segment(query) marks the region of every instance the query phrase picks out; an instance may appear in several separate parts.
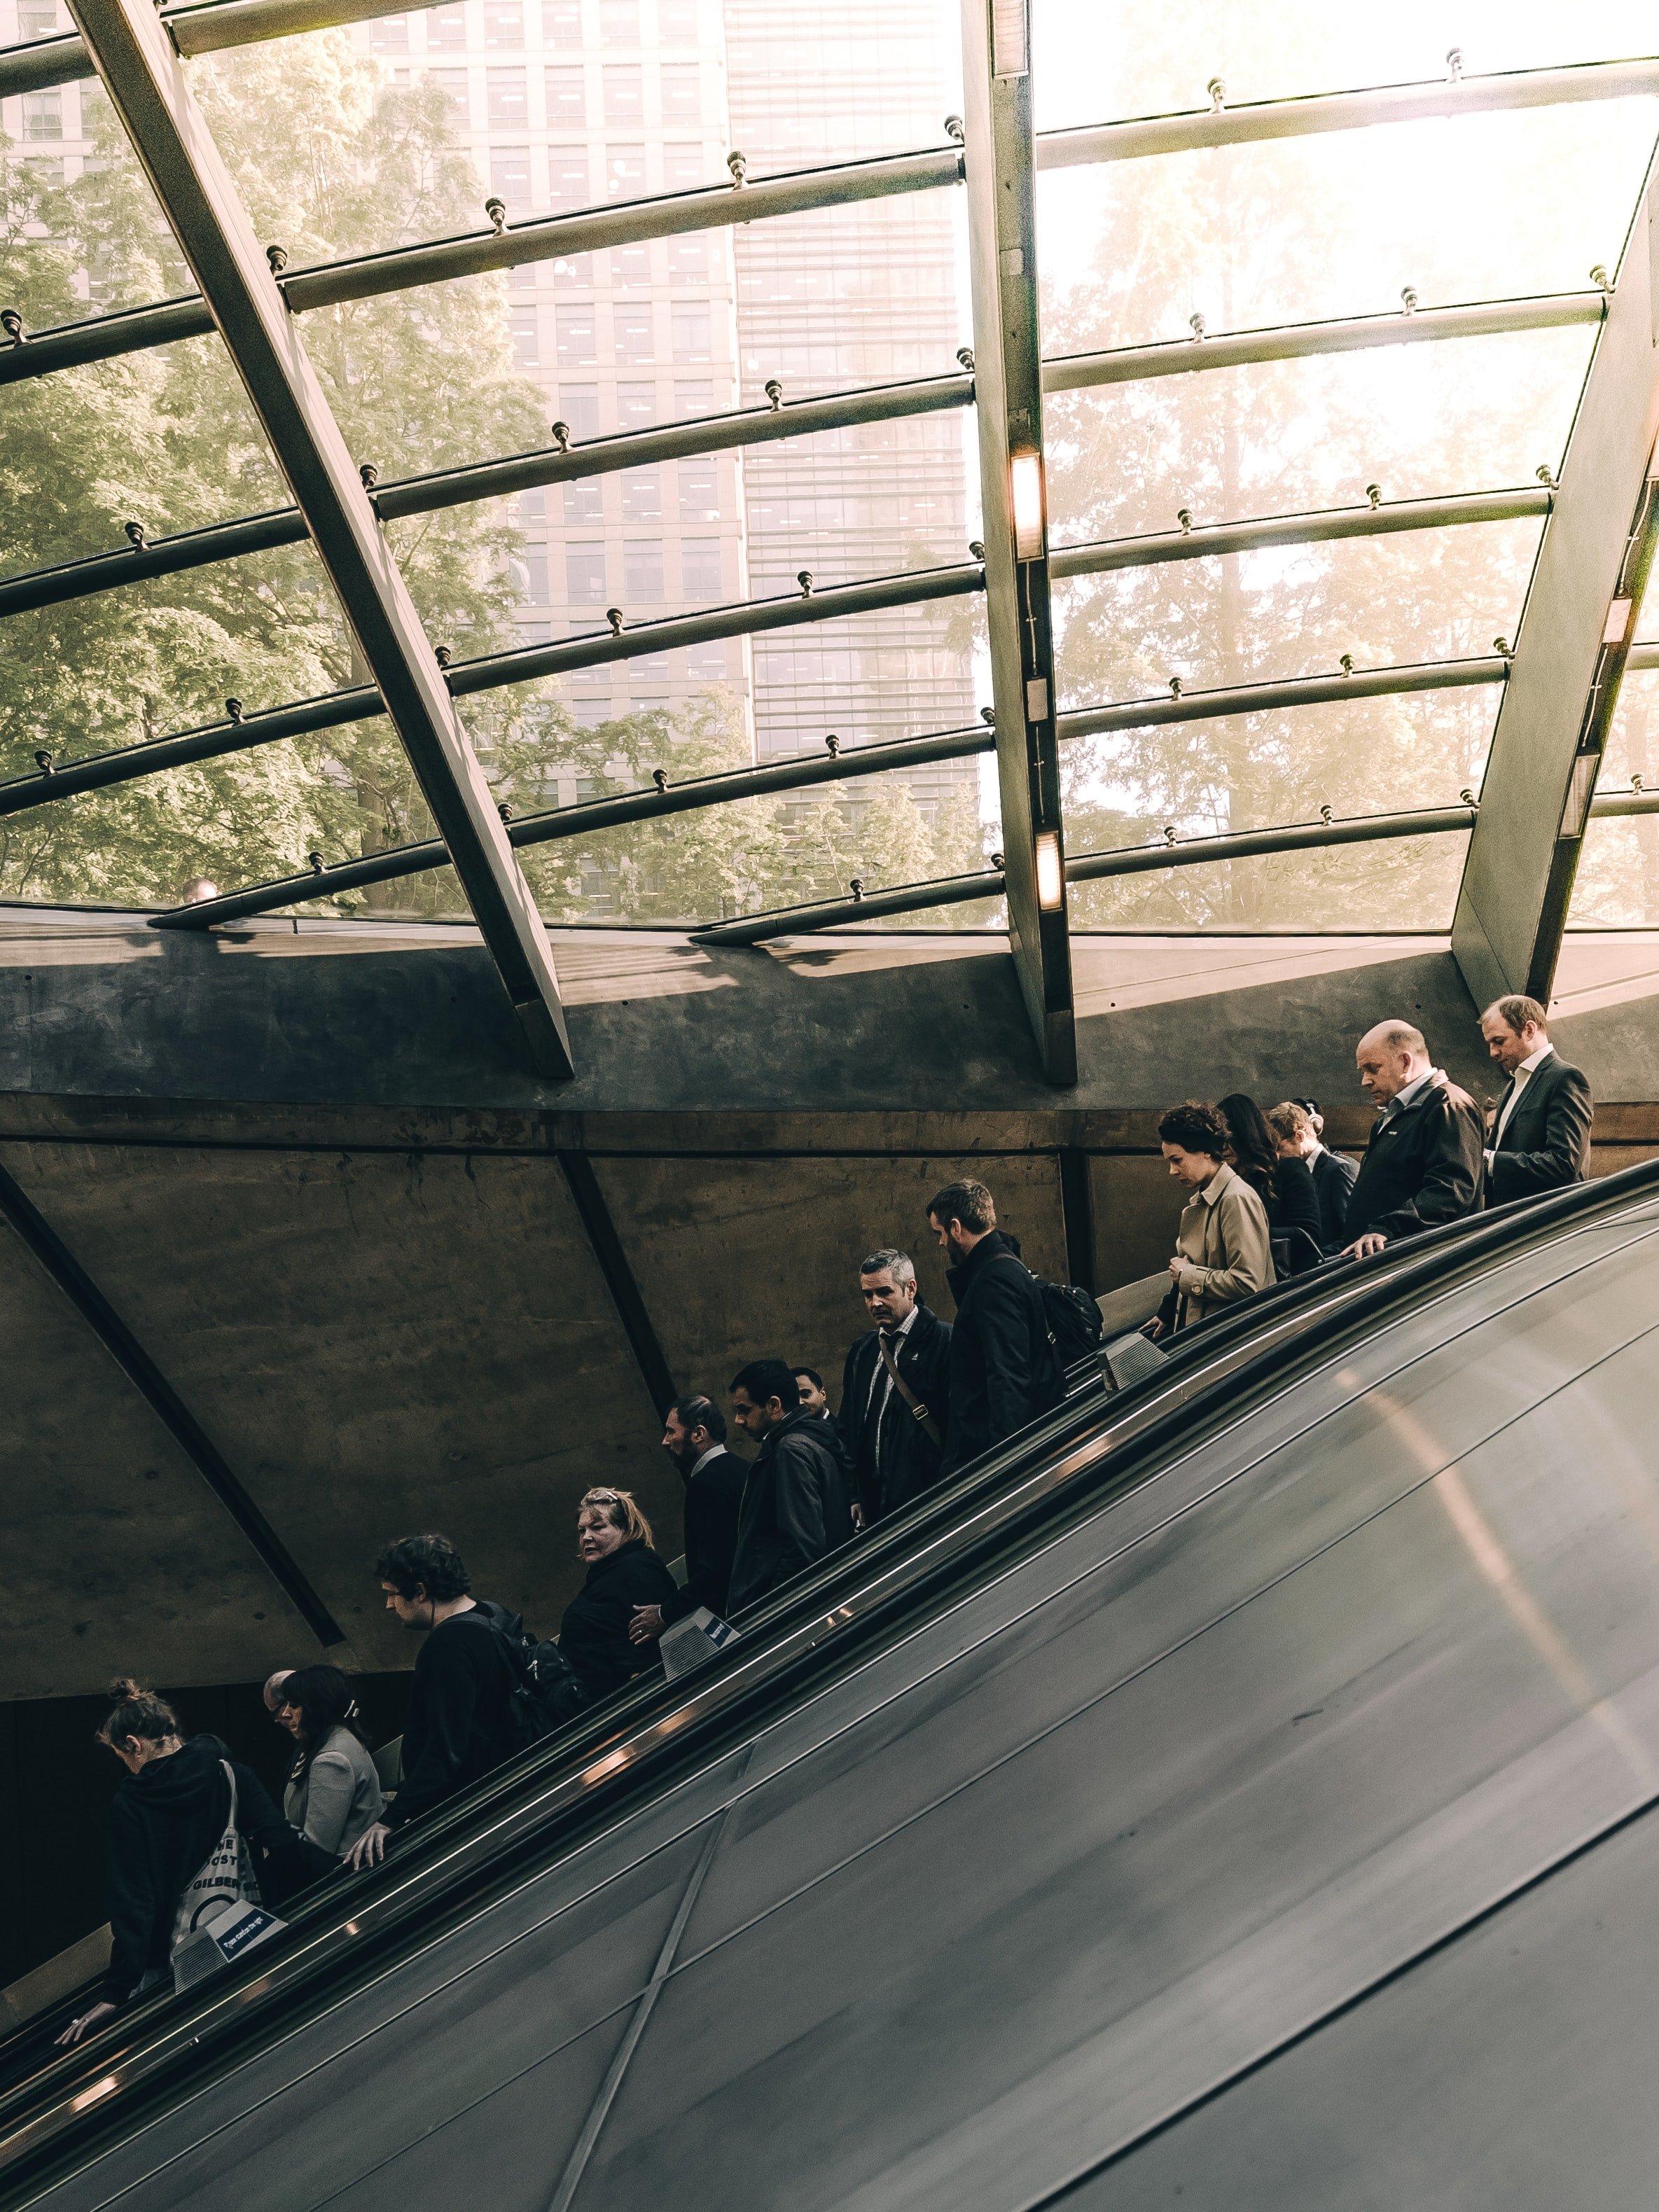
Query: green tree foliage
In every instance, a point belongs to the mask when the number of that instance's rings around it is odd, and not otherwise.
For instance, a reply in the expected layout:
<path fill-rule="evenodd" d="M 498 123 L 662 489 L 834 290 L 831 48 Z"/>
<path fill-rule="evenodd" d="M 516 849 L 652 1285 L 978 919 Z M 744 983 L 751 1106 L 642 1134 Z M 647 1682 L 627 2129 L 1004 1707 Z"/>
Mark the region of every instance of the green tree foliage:
<path fill-rule="evenodd" d="M 220 719 L 228 696 L 252 711 L 365 679 L 351 641 L 310 548 L 301 545 L 111 592 L 9 621 L 9 683 L 0 701 L 0 773 L 32 773 L 37 749 L 70 758 Z M 431 835 L 430 822 L 389 723 L 380 719 L 25 812 L 0 825 L 0 895 L 167 905 L 198 875 L 227 885 L 302 872 L 310 852 L 334 861 Z M 286 501 L 285 488 L 222 345 L 204 338 L 11 386 L 0 400 L 0 570 L 13 573 L 120 547 L 128 520 L 155 537 Z M 194 65 L 193 80 L 258 236 L 283 246 L 292 268 L 477 226 L 480 189 L 470 155 L 454 144 L 441 94 L 384 88 L 374 64 L 338 33 L 252 47 Z M 971 807 L 930 830 L 906 788 L 887 778 L 812 794 L 796 805 L 768 799 L 530 851 L 526 865 L 549 919 L 690 920 L 838 892 L 860 870 L 874 883 L 940 872 L 979 843 Z M 503 279 L 472 279 L 307 314 L 302 337 L 352 451 L 387 480 L 544 444 L 541 395 L 513 370 Z M 33 330 L 188 290 L 191 279 L 106 102 L 93 87 L 84 94 L 98 157 L 67 187 L 12 151 L 0 163 L 0 293 Z M 464 719 L 501 798 L 521 814 L 556 804 L 562 780 L 586 796 L 647 786 L 658 765 L 678 781 L 747 763 L 749 744 L 738 700 L 720 689 L 673 718 L 649 713 L 586 729 L 545 685 L 470 700 Z M 430 635 L 465 655 L 512 645 L 508 562 L 520 543 L 504 501 L 397 522 L 387 532 Z M 346 896 L 345 911 L 453 912 L 459 894 L 447 870 Z"/>
<path fill-rule="evenodd" d="M 1455 126 L 1381 130 L 1062 172 L 1042 184 L 1042 234 L 1061 275 L 1044 302 L 1047 353 L 1187 337 L 1194 315 L 1211 332 L 1398 307 L 1408 283 L 1425 306 L 1583 283 L 1593 260 L 1613 261 L 1640 182 L 1644 149 L 1607 118 L 1563 110 Z M 1176 530 L 1182 508 L 1197 525 L 1364 502 L 1369 484 L 1389 501 L 1532 483 L 1539 465 L 1558 467 L 1589 355 L 1589 332 L 1569 330 L 1161 378 L 1049 401 L 1051 505 L 1063 543 Z M 1057 592 L 1062 698 L 1068 706 L 1158 696 L 1176 677 L 1188 691 L 1335 672 L 1346 653 L 1358 668 L 1485 654 L 1518 623 L 1539 524 L 1478 526 L 1255 556 L 1173 562 L 1067 584 Z M 1064 751 L 1070 851 L 1226 830 L 1449 803 L 1479 784 L 1498 695 L 1490 690 L 1446 692 L 1154 727 L 1074 743 Z M 1438 925 L 1449 920 L 1464 841 L 1443 837 L 1125 878 L 1078 889 L 1073 912 L 1082 923 Z M 1194 25 L 1206 25 L 1205 62 L 1231 78 L 1230 52 L 1255 58 L 1254 82 L 1351 82 L 1344 10 L 1291 32 L 1276 0 L 1237 0 L 1224 16 L 1187 4 L 1136 19 L 1134 47 L 1154 82 L 1192 84 Z M 1309 37 L 1332 47 L 1326 61 L 1302 49 Z"/>

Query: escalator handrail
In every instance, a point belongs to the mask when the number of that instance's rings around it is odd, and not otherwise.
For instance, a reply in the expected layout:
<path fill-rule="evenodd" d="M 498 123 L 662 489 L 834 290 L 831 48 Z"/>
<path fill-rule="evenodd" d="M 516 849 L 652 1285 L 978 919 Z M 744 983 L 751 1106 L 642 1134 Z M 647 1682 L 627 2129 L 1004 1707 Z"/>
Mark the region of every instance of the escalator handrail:
<path fill-rule="evenodd" d="M 1379 1327 L 1404 1306 L 1516 1258 L 1568 1221 L 1591 1226 L 1659 1192 L 1659 1160 L 1425 1233 L 1366 1261 L 1336 1263 L 1294 1279 L 1176 1340 L 1161 1370 L 1114 1395 L 1073 1399 L 765 1606 L 721 1656 L 693 1675 L 623 1692 L 591 1722 L 542 1745 L 428 1821 L 381 1869 L 329 1885 L 293 1922 L 281 1948 L 223 1978 L 183 2007 L 168 1996 L 146 2002 L 0 2100 L 0 2174 L 29 2162 L 71 2126 L 210 2044 L 224 2044 L 265 1998 L 296 1995 L 370 1957 L 370 1938 L 393 1936 L 421 1914 L 420 1927 L 546 1831 L 613 1816 L 623 1784 L 669 1753 L 701 1755 L 720 1725 L 769 1694 L 784 1695 L 843 1640 L 853 1665 L 868 1655 L 872 1635 L 926 1600 L 1047 1522 L 1057 1504 L 1097 1511 L 1103 1472 L 1133 1483 L 1148 1455 L 1161 1459 L 1204 1422 L 1237 1419 L 1260 1388 L 1281 1388 L 1357 1330 Z"/>

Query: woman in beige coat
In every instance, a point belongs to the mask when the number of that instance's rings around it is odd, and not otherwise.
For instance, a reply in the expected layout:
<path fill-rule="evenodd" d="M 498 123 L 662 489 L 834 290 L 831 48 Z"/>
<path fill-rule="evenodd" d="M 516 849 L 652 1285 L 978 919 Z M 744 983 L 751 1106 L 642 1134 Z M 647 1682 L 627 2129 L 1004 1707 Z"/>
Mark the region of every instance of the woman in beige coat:
<path fill-rule="evenodd" d="M 1216 1105 L 1189 1100 L 1165 1113 L 1158 1125 L 1159 1143 L 1170 1175 L 1190 1192 L 1178 1224 L 1176 1254 L 1169 1264 L 1173 1286 L 1146 1334 L 1158 1338 L 1191 1326 L 1229 1304 L 1254 1294 L 1275 1282 L 1268 1225 L 1262 1201 L 1250 1184 L 1226 1164 L 1224 1156 L 1231 1140 L 1227 1126 Z"/>

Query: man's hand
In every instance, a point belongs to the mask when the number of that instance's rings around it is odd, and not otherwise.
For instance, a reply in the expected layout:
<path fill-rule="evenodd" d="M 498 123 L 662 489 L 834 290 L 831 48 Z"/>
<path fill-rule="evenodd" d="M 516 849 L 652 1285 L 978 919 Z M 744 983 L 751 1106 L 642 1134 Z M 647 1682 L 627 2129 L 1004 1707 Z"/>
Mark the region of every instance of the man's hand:
<path fill-rule="evenodd" d="M 1178 1285 L 1182 1267 L 1188 1264 L 1183 1255 L 1176 1254 L 1168 1264 L 1168 1272 Z"/>
<path fill-rule="evenodd" d="M 66 2047 L 76 2044 L 118 2011 L 118 2006 L 106 2001 L 100 2001 L 86 2012 L 72 2021 L 56 2039 L 57 2047 Z"/>
<path fill-rule="evenodd" d="M 346 1863 L 353 1871 L 380 1864 L 385 1856 L 386 1844 L 392 1832 L 384 1822 L 376 1822 L 363 1833 L 347 1856 Z"/>
<path fill-rule="evenodd" d="M 854 1533 L 862 1533 L 866 1526 L 866 1516 L 861 1504 L 856 1500 L 851 1501 L 850 1512 L 852 1524 Z"/>
<path fill-rule="evenodd" d="M 1366 1232 L 1344 1250 L 1340 1256 L 1360 1258 L 1374 1256 L 1383 1249 L 1389 1241 L 1386 1236 L 1376 1232 Z"/>
<path fill-rule="evenodd" d="M 635 1607 L 629 1632 L 630 1638 L 636 1644 L 656 1641 L 664 1632 L 665 1624 L 660 1605 L 641 1605 Z"/>

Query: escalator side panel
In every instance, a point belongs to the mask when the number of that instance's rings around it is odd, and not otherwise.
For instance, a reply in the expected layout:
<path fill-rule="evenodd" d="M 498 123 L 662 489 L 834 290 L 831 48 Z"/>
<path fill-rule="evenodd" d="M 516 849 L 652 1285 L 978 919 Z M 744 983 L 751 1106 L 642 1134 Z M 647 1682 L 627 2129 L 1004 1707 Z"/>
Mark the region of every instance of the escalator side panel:
<path fill-rule="evenodd" d="M 1551 1278 L 1592 1256 L 1592 1237 L 1572 1237 L 1503 1271 L 1502 1297 L 1534 1297 L 1493 1321 L 1494 1285 L 1467 1286 L 1268 1404 L 764 1732 L 671 1978 L 594 2158 L 581 2207 L 667 2189 L 679 2204 L 754 2200 L 739 2158 L 765 2156 L 766 2197 L 806 2207 L 879 2181 L 896 2160 L 920 2203 L 942 2173 L 940 2203 L 1002 2204 L 983 2117 L 1082 2066 L 1089 2095 L 1044 2122 L 1057 2167 L 1135 2120 L 1136 2063 L 1168 1990 L 1225 1987 L 1228 1961 L 1338 1893 L 1342 1879 L 1449 1820 L 1531 1760 L 1552 1769 L 1551 1826 L 1492 1826 L 1453 1869 L 1477 1886 L 1503 1879 L 1504 1850 L 1547 1849 L 1630 1796 L 1632 1744 L 1650 1757 L 1650 1716 L 1584 1723 L 1584 1698 L 1620 1692 L 1659 1662 L 1658 1571 L 1629 1533 L 1653 1492 L 1644 1455 L 1651 1347 L 1518 1421 L 1516 1413 L 1659 1307 L 1659 1256 L 1607 1234 L 1601 1264 L 1552 1289 Z M 145 2129 L 39 2200 L 64 2207 L 225 2203 L 289 2212 L 302 2197 L 282 2171 L 284 2147 L 374 2105 L 374 2156 L 326 2167 L 363 2176 L 390 2146 L 471 2124 L 429 2086 L 495 2046 L 476 2023 L 581 1994 L 558 2031 L 502 2055 L 537 2057 L 545 2100 L 580 2103 L 583 2029 L 640 1985 L 647 1929 L 614 1977 L 597 1930 L 635 1891 L 666 1902 L 697 1824 L 732 1796 L 734 1762 L 720 1762 Z M 1523 1632 L 1515 1603 L 1536 1534 L 1551 1588 L 1534 1610 L 1577 1656 L 1565 1680 Z M 1473 1531 L 1493 1518 L 1517 1586 L 1500 1588 Z M 1458 1522 L 1434 1468 L 1456 1457 Z M 1575 1543 L 1561 1544 L 1562 1483 L 1572 1483 Z M 1097 2081 L 1090 2069 L 1103 2037 L 1118 2054 Z M 1599 1406 L 1605 1431 L 1589 1464 L 1583 1445 Z M 1469 1329 L 1455 1353 L 1437 1347 L 1461 1315 Z M 836 2114 L 827 2153 L 808 2122 Z M 1221 2024 L 1248 2032 L 1236 2002 Z"/>
<path fill-rule="evenodd" d="M 1456 2205 L 1457 2212 L 1651 2212 L 1659 2161 L 1659 2101 L 1653 2094 L 1653 2053 L 1659 2045 L 1659 1819 L 1650 1814 L 1349 2013 L 1134 2151 L 1065 2200 L 1073 2212 L 1333 2212 Z"/>

